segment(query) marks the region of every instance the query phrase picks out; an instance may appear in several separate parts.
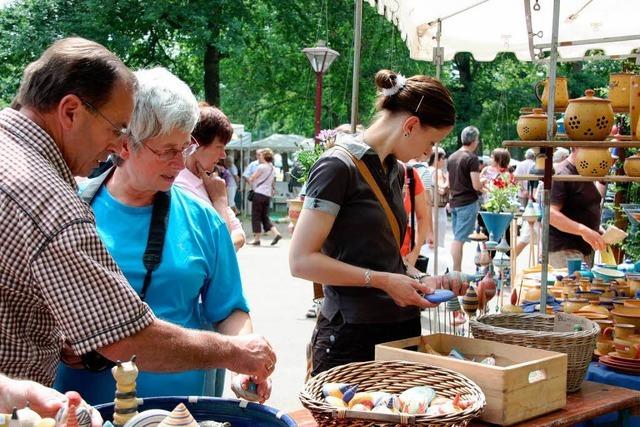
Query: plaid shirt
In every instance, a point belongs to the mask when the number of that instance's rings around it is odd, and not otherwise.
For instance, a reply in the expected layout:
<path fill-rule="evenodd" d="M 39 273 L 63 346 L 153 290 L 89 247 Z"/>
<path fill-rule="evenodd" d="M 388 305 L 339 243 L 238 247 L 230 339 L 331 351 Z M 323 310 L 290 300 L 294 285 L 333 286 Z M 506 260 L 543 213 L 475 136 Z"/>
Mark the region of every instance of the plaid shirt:
<path fill-rule="evenodd" d="M 10 376 L 31 379 L 47 385 L 52 385 L 64 340 L 68 342 L 75 353 L 80 354 L 108 345 L 139 331 L 151 323 L 155 317 L 148 306 L 139 299 L 99 239 L 90 207 L 77 197 L 75 181 L 57 146 L 48 134 L 25 116 L 14 110 L 5 109 L 0 112 L 0 231 L 0 372 Z"/>

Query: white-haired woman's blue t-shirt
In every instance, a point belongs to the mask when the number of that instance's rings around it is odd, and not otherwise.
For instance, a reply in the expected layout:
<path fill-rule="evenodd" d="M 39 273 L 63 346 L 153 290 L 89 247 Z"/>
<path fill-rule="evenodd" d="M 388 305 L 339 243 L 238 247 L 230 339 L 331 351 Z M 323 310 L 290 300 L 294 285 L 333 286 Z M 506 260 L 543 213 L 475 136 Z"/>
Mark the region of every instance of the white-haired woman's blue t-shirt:
<path fill-rule="evenodd" d="M 229 233 L 224 222 L 211 206 L 174 186 L 171 190 L 171 198 L 169 216 L 161 263 L 153 273 L 145 300 L 158 318 L 187 328 L 200 329 L 223 320 L 236 310 L 249 311 L 243 292 L 236 255 Z M 152 206 L 132 207 L 117 201 L 103 185 L 92 202 L 98 232 L 102 240 L 133 288 L 140 294 L 146 272 L 142 259 L 147 243 L 152 210 Z M 178 395 L 204 395 L 206 370 L 198 370 L 175 373 L 160 373 L 140 372 L 137 381 L 137 396 L 142 397 Z M 110 370 L 95 372 L 73 369 L 61 364 L 54 387 L 61 391 L 75 390 L 79 392 L 88 403 L 95 404 L 114 401 L 115 383 Z M 157 352 L 165 351 L 163 343 L 159 342 Z"/>

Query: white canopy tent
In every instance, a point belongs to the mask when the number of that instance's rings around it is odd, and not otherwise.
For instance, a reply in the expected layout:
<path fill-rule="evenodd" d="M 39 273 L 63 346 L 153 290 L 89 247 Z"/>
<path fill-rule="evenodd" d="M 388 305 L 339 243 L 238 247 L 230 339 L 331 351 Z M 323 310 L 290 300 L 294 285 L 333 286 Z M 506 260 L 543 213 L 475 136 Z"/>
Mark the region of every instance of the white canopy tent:
<path fill-rule="evenodd" d="M 251 142 L 248 144 L 237 141 L 230 142 L 226 147 L 227 149 L 244 150 L 254 150 L 264 148 L 268 148 L 281 153 L 289 153 L 297 151 L 302 147 L 302 143 L 305 139 L 305 137 L 298 135 L 286 134 L 279 134 L 277 133 L 263 139 Z"/>
<path fill-rule="evenodd" d="M 459 52 L 470 52 L 478 61 L 490 61 L 500 52 L 513 52 L 520 60 L 549 63 L 549 84 L 548 116 L 553 115 L 556 69 L 556 62 L 583 60 L 586 50 L 602 49 L 607 54 L 593 59 L 634 57 L 640 65 L 640 25 L 637 20 L 640 15 L 640 0 L 460 0 L 444 2 L 440 0 L 355 0 L 354 60 L 351 126 L 353 131 L 357 123 L 358 111 L 358 89 L 361 37 L 362 3 L 366 1 L 398 28 L 410 51 L 410 56 L 415 59 L 433 61 L 436 65 L 436 77 L 439 77 L 442 64 Z M 551 182 L 551 156 L 548 152 L 547 158 L 543 199 L 545 206 L 543 221 L 543 235 L 548 237 L 549 193 Z M 548 239 L 543 239 L 542 246 L 543 257 L 540 310 L 544 311 L 546 305 L 547 251 Z M 552 139 L 552 121 L 548 121 L 547 139 Z M 434 262 L 437 266 L 437 250 Z M 437 237 L 437 228 L 433 231 Z"/>
<path fill-rule="evenodd" d="M 528 61 L 537 60 L 541 49 L 549 50 L 552 34 L 553 0 L 460 0 L 452 1 L 428 0 L 365 0 L 396 26 L 410 51 L 410 57 L 417 60 L 433 61 L 437 39 L 438 23 L 441 22 L 440 46 L 444 47 L 443 60 L 451 60 L 457 52 L 471 52 L 476 61 L 492 61 L 498 52 L 513 52 L 519 60 Z M 640 24 L 638 20 L 640 13 L 640 0 L 562 0 L 560 6 L 558 45 L 559 60 L 582 58 L 588 49 L 603 49 L 607 55 L 631 55 L 633 49 L 640 48 Z"/>

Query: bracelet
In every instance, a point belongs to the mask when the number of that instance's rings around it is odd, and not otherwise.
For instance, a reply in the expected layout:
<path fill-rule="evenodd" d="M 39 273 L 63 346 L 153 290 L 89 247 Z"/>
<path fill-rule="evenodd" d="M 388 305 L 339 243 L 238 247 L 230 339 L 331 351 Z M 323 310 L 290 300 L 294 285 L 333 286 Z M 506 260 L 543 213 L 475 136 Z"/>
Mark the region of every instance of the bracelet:
<path fill-rule="evenodd" d="M 425 273 L 419 273 L 415 274 L 410 276 L 410 277 L 418 281 L 421 281 L 423 278 L 429 276 Z"/>
<path fill-rule="evenodd" d="M 364 287 L 367 288 L 371 288 L 371 275 L 372 273 L 370 269 L 366 269 L 364 273 Z"/>

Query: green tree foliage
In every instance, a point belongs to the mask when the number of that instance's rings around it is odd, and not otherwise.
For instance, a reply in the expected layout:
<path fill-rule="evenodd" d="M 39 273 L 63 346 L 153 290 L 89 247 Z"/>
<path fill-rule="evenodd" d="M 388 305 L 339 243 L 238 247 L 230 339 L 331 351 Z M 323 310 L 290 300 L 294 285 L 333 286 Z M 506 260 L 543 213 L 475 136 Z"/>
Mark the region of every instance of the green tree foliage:
<path fill-rule="evenodd" d="M 301 49 L 312 46 L 321 38 L 341 54 L 324 77 L 322 128 L 331 128 L 350 121 L 353 54 L 353 0 L 181 0 L 173 1 L 117 0 L 19 0 L 0 10 L 0 104 L 7 105 L 14 96 L 24 67 L 39 55 L 55 38 L 77 35 L 98 41 L 116 53 L 133 69 L 158 65 L 165 66 L 188 83 L 199 98 L 221 106 L 234 122 L 242 123 L 258 138 L 277 132 L 312 136 L 316 85 L 315 75 Z M 518 61 L 512 54 L 501 54 L 492 62 L 476 62 L 470 54 L 460 53 L 443 67 L 441 78 L 453 93 L 458 115 L 456 128 L 443 144 L 449 152 L 457 147 L 460 130 L 471 123 L 480 129 L 484 152 L 488 153 L 502 141 L 516 137 L 515 127 L 520 108 L 538 105 L 532 86 L 546 75 L 545 67 Z M 366 124 L 373 118 L 376 96 L 373 76 L 379 69 L 390 68 L 406 75 L 423 74 L 435 75 L 434 64 L 411 60 L 397 29 L 365 4 L 363 11 L 362 48 L 359 107 L 361 123 Z M 558 74 L 568 77 L 571 98 L 581 96 L 586 88 L 602 88 L 601 95 L 606 91 L 609 73 L 632 68 L 632 62 L 606 61 L 560 64 Z"/>

